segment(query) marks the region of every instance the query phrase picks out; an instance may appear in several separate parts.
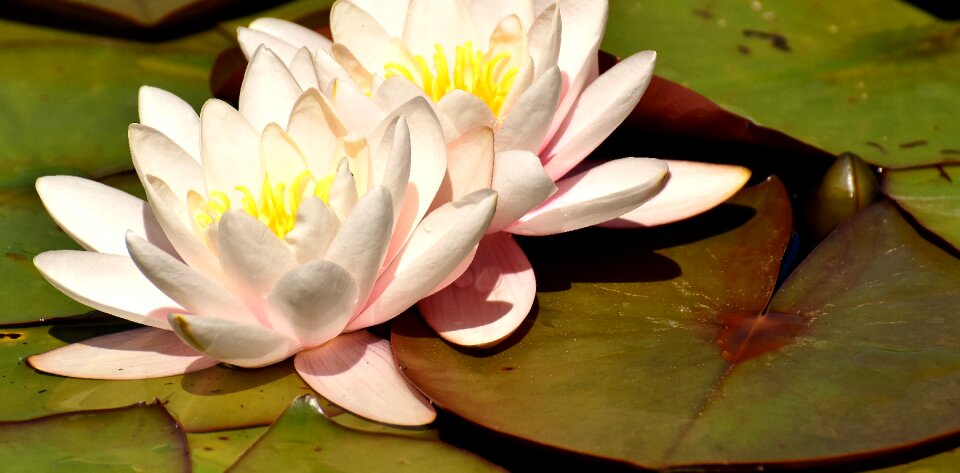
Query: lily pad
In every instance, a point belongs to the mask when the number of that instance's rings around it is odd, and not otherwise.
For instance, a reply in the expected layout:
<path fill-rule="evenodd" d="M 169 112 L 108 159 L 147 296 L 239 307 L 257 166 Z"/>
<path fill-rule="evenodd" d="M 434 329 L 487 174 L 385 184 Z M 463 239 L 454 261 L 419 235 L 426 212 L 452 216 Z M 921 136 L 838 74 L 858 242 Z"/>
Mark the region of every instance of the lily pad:
<path fill-rule="evenodd" d="M 190 449 L 193 473 L 219 473 L 224 471 L 232 464 L 266 431 L 268 427 L 255 427 L 251 428 L 201 433 L 188 433 L 187 437 Z"/>
<path fill-rule="evenodd" d="M 960 34 L 960 23 L 940 20 L 903 2 L 866 0 L 785 2 L 684 0 L 671 2 L 612 2 L 603 48 L 622 57 L 646 48 L 659 51 L 657 73 L 699 92 L 726 109 L 837 155 L 849 151 L 885 168 L 960 161 L 960 123 L 956 119 L 960 102 Z"/>
<path fill-rule="evenodd" d="M 415 316 L 394 323 L 392 343 L 403 372 L 439 406 L 486 428 L 545 445 L 648 467 L 718 464 L 809 465 L 897 449 L 960 430 L 956 393 L 960 383 L 960 261 L 920 237 L 889 202 L 869 207 L 835 231 L 794 271 L 768 305 L 789 232 L 789 205 L 781 184 L 775 180 L 746 190 L 709 214 L 663 228 L 616 232 L 586 231 L 523 242 L 538 275 L 538 307 L 519 334 L 491 352 L 459 352 L 431 334 Z"/>
<path fill-rule="evenodd" d="M 148 406 L 142 405 L 103 411 L 84 412 L 52 416 L 20 422 L 0 422 L 0 462 L 6 472 L 70 471 L 75 472 L 128 472 L 145 471 L 190 472 L 190 463 L 186 440 L 175 421 L 158 402 Z"/>
<path fill-rule="evenodd" d="M 0 365 L 0 384 L 3 394 L 0 398 L 0 420 L 21 420 L 54 413 L 110 408 L 160 399 L 187 431 L 200 432 L 267 425 L 277 418 L 295 397 L 312 392 L 302 381 L 289 361 L 254 370 L 236 369 L 218 366 L 185 375 L 153 379 L 122 381 L 107 381 L 65 378 L 36 372 L 25 363 L 25 357 L 65 345 L 66 340 L 72 342 L 128 328 L 129 324 L 92 325 L 76 323 L 64 325 L 3 329 L 0 334 L 0 359 L 7 360 Z"/>
<path fill-rule="evenodd" d="M 402 472 L 406 471 L 457 472 L 485 472 L 504 471 L 474 455 L 438 441 L 411 438 L 403 436 L 356 431 L 339 425 L 327 419 L 316 400 L 311 397 L 300 397 L 290 407 L 240 460 L 230 468 L 231 472 L 249 472 L 270 471 L 280 466 L 295 471 Z"/>
<path fill-rule="evenodd" d="M 922 225 L 938 235 L 956 248 L 960 249 L 960 165 L 886 172 L 884 178 L 884 192 L 894 199 Z"/>

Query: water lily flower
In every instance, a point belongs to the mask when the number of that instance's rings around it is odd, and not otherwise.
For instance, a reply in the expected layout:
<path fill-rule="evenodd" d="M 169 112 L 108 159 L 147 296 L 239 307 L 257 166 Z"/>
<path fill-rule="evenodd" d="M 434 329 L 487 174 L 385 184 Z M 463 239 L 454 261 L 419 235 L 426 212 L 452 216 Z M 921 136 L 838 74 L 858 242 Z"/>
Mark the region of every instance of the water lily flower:
<path fill-rule="evenodd" d="M 52 218 L 88 251 L 50 251 L 36 256 L 35 265 L 49 282 L 79 302 L 147 327 L 95 338 L 29 358 L 35 369 L 64 376 L 103 379 L 130 379 L 178 375 L 222 363 L 251 368 L 269 365 L 293 356 L 295 368 L 307 383 L 325 397 L 362 416 L 393 424 L 425 424 L 435 417 L 431 405 L 398 373 L 387 342 L 361 329 L 393 317 L 451 281 L 450 274 L 465 264 L 492 219 L 497 194 L 485 188 L 430 210 L 445 173 L 447 156 L 441 126 L 430 105 L 417 97 L 386 116 L 370 132 L 357 132 L 342 120 L 335 104 L 315 89 L 302 90 L 276 55 L 262 47 L 254 56 L 244 80 L 238 111 L 220 100 L 208 100 L 198 116 L 190 106 L 169 92 L 144 86 L 140 94 L 140 123 L 129 126 L 129 139 L 134 165 L 148 197 L 148 202 L 97 182 L 70 176 L 42 177 L 36 187 Z"/>
<path fill-rule="evenodd" d="M 426 320 L 443 338 L 460 345 L 487 346 L 503 340 L 518 327 L 532 306 L 536 292 L 533 269 L 512 235 L 548 235 L 611 221 L 615 226 L 639 226 L 682 219 L 719 204 L 745 184 L 750 172 L 741 167 L 678 163 L 675 170 L 662 161 L 628 157 L 585 168 L 576 168 L 633 110 L 651 80 L 656 54 L 648 50 L 629 57 L 598 76 L 598 54 L 608 11 L 606 0 L 338 0 L 330 11 L 332 41 L 302 26 L 264 17 L 237 31 L 241 47 L 248 56 L 263 44 L 275 50 L 302 83 L 354 98 L 358 127 L 413 97 L 425 97 L 438 112 L 450 150 L 448 176 L 440 197 L 454 198 L 472 188 L 490 186 L 500 193 L 497 211 L 471 265 L 454 283 L 418 304 Z M 640 207 L 666 184 L 665 197 Z"/>

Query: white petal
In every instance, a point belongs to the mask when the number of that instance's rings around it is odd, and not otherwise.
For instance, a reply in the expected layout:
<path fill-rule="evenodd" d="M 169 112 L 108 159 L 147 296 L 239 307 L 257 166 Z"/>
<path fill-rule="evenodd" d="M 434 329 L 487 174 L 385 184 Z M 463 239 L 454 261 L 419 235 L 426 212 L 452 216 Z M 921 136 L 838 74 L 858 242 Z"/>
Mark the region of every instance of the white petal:
<path fill-rule="evenodd" d="M 29 357 L 28 362 L 33 368 L 48 373 L 75 378 L 110 380 L 143 379 L 179 375 L 196 371 L 216 365 L 217 361 L 202 355 L 185 344 L 172 331 L 149 328 L 140 328 L 117 333 L 96 337 L 62 347 L 42 354 Z"/>
<path fill-rule="evenodd" d="M 314 55 L 306 48 L 300 48 L 294 55 L 292 60 L 289 65 L 289 69 L 291 74 L 297 82 L 300 88 L 305 91 L 309 89 L 319 89 L 320 87 L 317 75 L 316 66 L 314 62 Z"/>
<path fill-rule="evenodd" d="M 592 83 L 583 92 L 553 140 L 544 152 L 545 160 L 545 169 L 552 178 L 557 179 L 574 167 L 612 133 L 635 107 L 651 80 L 656 58 L 656 54 L 650 50 L 635 54 L 620 62 Z"/>
<path fill-rule="evenodd" d="M 295 340 L 279 332 L 256 325 L 243 323 L 212 317 L 172 314 L 169 318 L 170 325 L 179 337 L 188 345 L 210 357 L 223 362 L 246 368 L 254 368 L 269 365 L 286 359 L 300 348 L 300 344 Z"/>
<path fill-rule="evenodd" d="M 561 18 L 561 45 L 557 62 L 565 77 L 565 91 L 558 109 L 558 115 L 554 125 L 559 125 L 585 86 L 596 77 L 597 57 L 608 15 L 608 3 L 591 0 L 559 0 L 558 4 Z"/>
<path fill-rule="evenodd" d="M 298 353 L 294 361 L 296 369 L 303 379 L 322 396 L 357 415 L 388 424 L 413 426 L 428 424 L 434 420 L 435 413 L 429 402 L 401 375 L 391 352 L 389 342 L 365 331 L 340 336 L 324 345 Z"/>
<path fill-rule="evenodd" d="M 447 54 L 449 64 L 455 64 L 455 48 L 468 41 L 472 41 L 477 44 L 473 21 L 469 9 L 464 5 L 462 0 L 410 0 L 404 28 L 403 39 L 412 53 L 431 58 L 435 52 L 435 45 L 439 44 Z"/>
<path fill-rule="evenodd" d="M 203 177 L 203 170 L 198 162 L 167 136 L 157 130 L 141 124 L 131 124 L 128 129 L 128 137 L 134 166 L 141 180 L 144 180 L 146 175 L 153 175 L 158 177 L 168 184 L 173 192 L 181 199 L 186 198 L 187 193 L 191 190 L 203 192 L 205 188 Z"/>
<path fill-rule="evenodd" d="M 333 95 L 337 110 L 348 130 L 367 135 L 384 119 L 385 113 L 378 108 L 375 103 L 350 81 L 335 81 Z"/>
<path fill-rule="evenodd" d="M 314 60 L 316 67 L 316 71 L 319 90 L 332 97 L 333 93 L 329 89 L 334 80 L 352 82 L 352 78 L 347 72 L 327 51 L 318 51 L 314 56 Z"/>
<path fill-rule="evenodd" d="M 136 323 L 170 330 L 165 317 L 171 312 L 184 310 L 181 306 L 165 295 L 143 276 L 129 257 L 80 251 L 61 250 L 41 253 L 34 258 L 34 264 L 47 281 L 69 297 L 93 308 Z"/>
<path fill-rule="evenodd" d="M 230 210 L 223 215 L 218 227 L 220 258 L 221 265 L 226 281 L 248 306 L 259 312 L 263 311 L 264 298 L 282 276 L 294 266 L 296 262 L 290 249 L 281 241 L 260 221 L 240 210 Z M 211 311 L 198 309 L 196 313 L 214 315 Z"/>
<path fill-rule="evenodd" d="M 243 186 L 251 190 L 260 188 L 263 174 L 259 155 L 260 135 L 239 112 L 226 103 L 215 99 L 206 102 L 201 111 L 201 142 L 203 158 L 203 168 L 207 191 L 233 192 L 236 186 Z"/>
<path fill-rule="evenodd" d="M 193 268 L 210 277 L 217 277 L 220 273 L 219 264 L 214 254 L 210 249 L 193 231 L 193 226 L 186 205 L 178 198 L 164 181 L 152 175 L 146 175 L 143 184 L 152 209 L 165 234 L 181 259 Z"/>
<path fill-rule="evenodd" d="M 432 206 L 437 207 L 448 202 L 455 201 L 476 190 L 491 187 L 491 180 L 494 163 L 494 136 L 491 128 L 481 127 L 467 132 L 448 146 L 448 165 L 447 174 Z"/>
<path fill-rule="evenodd" d="M 469 0 L 469 6 L 478 36 L 482 38 L 487 38 L 505 16 L 516 15 L 524 29 L 529 29 L 534 19 L 533 5 L 531 0 Z"/>
<path fill-rule="evenodd" d="M 559 68 L 553 67 L 535 80 L 519 98 L 503 119 L 503 123 L 497 134 L 496 151 L 523 150 L 538 153 L 545 141 L 558 103 L 562 82 Z"/>
<path fill-rule="evenodd" d="M 751 174 L 750 170 L 739 166 L 667 160 L 670 172 L 670 176 L 663 190 L 639 207 L 613 220 L 600 224 L 600 226 L 618 228 L 646 227 L 666 224 L 685 219 L 706 211 L 724 202 L 745 185 Z"/>
<path fill-rule="evenodd" d="M 528 40 L 529 54 L 534 58 L 536 75 L 538 76 L 548 69 L 556 65 L 559 57 L 561 36 L 562 32 L 561 27 L 562 23 L 559 10 L 556 4 L 552 4 L 540 14 L 528 32 Z"/>
<path fill-rule="evenodd" d="M 270 319 L 276 328 L 299 339 L 302 346 L 314 346 L 327 342 L 341 333 L 353 314 L 358 302 L 358 289 L 354 280 L 346 269 L 330 261 L 317 260 L 298 267 L 282 277 L 268 297 Z"/>
<path fill-rule="evenodd" d="M 172 93 L 154 87 L 142 86 L 139 91 L 138 105 L 140 123 L 157 130 L 167 136 L 198 162 L 200 161 L 200 124 L 199 117 L 193 107 Z"/>
<path fill-rule="evenodd" d="M 265 47 L 261 47 L 254 55 L 245 73 L 239 99 L 239 111 L 248 120 L 255 130 L 259 131 L 264 129 L 268 123 L 276 123 L 286 129 L 294 103 L 299 99 L 302 92 L 298 83 L 290 73 L 285 64 L 277 55 Z"/>
<path fill-rule="evenodd" d="M 496 194 L 487 188 L 473 193 L 458 201 L 446 204 L 428 214 L 417 228 L 407 244 L 377 280 L 367 306 L 348 326 L 348 330 L 355 330 L 380 323 L 390 319 L 409 307 L 428 294 L 471 253 L 489 224 L 496 206 Z"/>
<path fill-rule="evenodd" d="M 342 44 L 336 42 L 332 47 L 330 52 L 335 61 L 341 65 L 359 89 L 368 94 L 372 91 L 373 75 L 353 53 L 352 51 Z"/>
<path fill-rule="evenodd" d="M 607 221 L 634 209 L 654 195 L 664 186 L 668 172 L 667 164 L 659 160 L 643 158 L 622 158 L 601 165 L 557 182 L 558 193 L 505 230 L 514 233 L 528 235 L 546 235 L 570 231 Z"/>
<path fill-rule="evenodd" d="M 251 28 L 239 27 L 237 31 L 237 39 L 241 49 L 248 61 L 252 60 L 257 50 L 262 46 L 267 48 L 275 53 L 285 64 L 290 65 L 300 46 L 286 41 L 283 39 L 263 31 Z"/>
<path fill-rule="evenodd" d="M 260 152 L 261 163 L 273 185 L 284 184 L 289 186 L 308 169 L 304 159 L 297 145 L 289 135 L 277 125 L 272 123 L 266 126 L 261 137 Z"/>
<path fill-rule="evenodd" d="M 348 0 L 340 0 L 335 2 L 330 12 L 330 27 L 335 43 L 345 46 L 360 62 L 368 71 L 379 72 L 385 63 L 386 46 L 391 37 L 369 13 Z"/>
<path fill-rule="evenodd" d="M 329 50 L 331 43 L 329 39 L 318 33 L 310 29 L 292 22 L 274 18 L 263 17 L 257 19 L 250 23 L 249 27 L 272 35 L 283 40 L 292 45 L 305 47 L 311 51 L 324 50 Z"/>
<path fill-rule="evenodd" d="M 512 224 L 531 210 L 535 208 L 556 192 L 557 187 L 545 172 L 538 156 L 532 153 L 524 151 L 508 151 L 495 154 L 495 159 L 491 186 L 499 195 L 496 213 L 487 232 L 492 233 L 497 232 Z"/>
<path fill-rule="evenodd" d="M 519 100 L 531 86 L 534 80 L 535 74 L 535 67 L 532 57 L 527 57 L 522 64 L 510 89 L 504 101 L 500 111 L 501 116 L 506 116 L 510 114 L 513 108 Z"/>
<path fill-rule="evenodd" d="M 300 149 L 311 172 L 315 177 L 320 178 L 326 175 L 330 166 L 330 160 L 336 147 L 338 139 L 346 135 L 348 131 L 328 99 L 318 91 L 311 89 L 304 93 L 294 107 L 290 120 L 288 132 Z"/>
<path fill-rule="evenodd" d="M 379 0 L 351 0 L 354 4 L 365 11 L 376 19 L 390 37 L 401 37 L 408 8 L 409 0 L 391 0 L 386 2 Z"/>
<path fill-rule="evenodd" d="M 404 197 L 410 180 L 411 154 L 410 134 L 406 121 L 401 115 L 393 119 L 392 125 L 388 125 L 384 130 L 383 136 L 378 137 L 379 147 L 372 161 L 373 185 L 383 185 L 390 193 L 393 204 L 394 225 L 398 218 L 404 202 Z"/>
<path fill-rule="evenodd" d="M 128 233 L 127 244 L 133 261 L 146 278 L 157 288 L 190 312 L 226 319 L 248 321 L 256 320 L 254 315 L 233 295 L 217 282 L 211 280 L 163 252 L 144 240 Z"/>
<path fill-rule="evenodd" d="M 454 90 L 444 95 L 436 104 L 443 116 L 443 128 L 447 141 L 451 141 L 470 130 L 483 126 L 493 128 L 497 127 L 497 119 L 487 104 L 474 94 L 460 90 Z"/>
<path fill-rule="evenodd" d="M 331 186 L 328 204 L 341 222 L 344 221 L 353 209 L 358 200 L 357 189 L 356 183 L 350 171 L 346 161 L 347 157 L 343 159 L 338 167 L 336 176 Z"/>
<path fill-rule="evenodd" d="M 401 76 L 394 76 L 384 80 L 373 96 L 373 101 L 383 110 L 392 110 L 404 104 L 417 97 L 421 97 L 425 99 L 429 102 L 429 98 L 421 88 L 412 82 Z"/>
<path fill-rule="evenodd" d="M 384 260 L 393 232 L 393 209 L 392 198 L 388 190 L 381 186 L 377 186 L 368 191 L 352 210 L 341 226 L 329 249 L 325 255 L 325 259 L 341 266 L 351 275 L 356 284 L 360 300 L 365 301 L 371 290 Z"/>
<path fill-rule="evenodd" d="M 50 215 L 63 230 L 86 249 L 102 253 L 127 255 L 124 235 L 129 230 L 153 243 L 168 253 L 177 254 L 153 214 L 152 210 L 143 200 L 98 182 L 71 176 L 46 176 L 38 179 L 36 183 L 37 192 Z"/>
<path fill-rule="evenodd" d="M 337 217 L 321 199 L 312 196 L 301 203 L 298 209 L 297 220 L 294 227 L 286 236 L 285 240 L 293 252 L 298 262 L 302 264 L 312 260 L 322 258 L 332 242 L 337 233 L 340 223 Z"/>

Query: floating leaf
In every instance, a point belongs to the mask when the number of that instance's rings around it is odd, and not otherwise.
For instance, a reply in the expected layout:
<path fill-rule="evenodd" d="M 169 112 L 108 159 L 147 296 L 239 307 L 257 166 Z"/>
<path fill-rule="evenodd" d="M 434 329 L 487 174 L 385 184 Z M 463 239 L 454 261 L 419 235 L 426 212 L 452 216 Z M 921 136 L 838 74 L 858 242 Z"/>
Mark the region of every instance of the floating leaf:
<path fill-rule="evenodd" d="M 900 1 L 851 0 L 847 1 L 812 0 L 800 2 L 757 2 L 687 0 L 671 2 L 612 2 L 604 49 L 623 57 L 644 48 L 659 51 L 657 73 L 701 93 L 724 108 L 837 155 L 849 151 L 885 168 L 960 160 L 960 123 L 956 119 L 960 102 L 960 46 L 960 23 L 941 21 Z"/>
<path fill-rule="evenodd" d="M 316 400 L 310 397 L 300 397 L 290 407 L 240 460 L 230 468 L 230 472 L 246 472 L 271 471 L 281 464 L 285 470 L 302 471 L 399 472 L 407 471 L 456 472 L 486 472 L 502 470 L 473 455 L 438 441 L 418 439 L 402 436 L 355 431 L 332 422 L 325 417 Z"/>
<path fill-rule="evenodd" d="M 191 452 L 191 457 L 194 473 L 219 473 L 224 471 L 233 463 L 266 431 L 267 427 L 256 427 L 252 428 L 202 433 L 194 433 L 186 434 Z"/>
<path fill-rule="evenodd" d="M 3 394 L 0 398 L 0 420 L 20 420 L 53 413 L 109 408 L 160 399 L 188 431 L 211 431 L 270 424 L 296 396 L 313 392 L 300 380 L 290 361 L 258 369 L 235 369 L 218 366 L 185 375 L 144 380 L 108 381 L 66 378 L 37 372 L 25 364 L 25 357 L 65 345 L 65 341 L 73 342 L 128 328 L 129 324 L 97 326 L 85 324 L 71 324 L 66 326 L 15 328 L 0 330 L 0 366 L 0 384 Z"/>
<path fill-rule="evenodd" d="M 887 172 L 884 177 L 884 192 L 892 198 L 921 224 L 944 239 L 956 248 L 960 248 L 960 181 L 960 166 L 954 165 L 908 170 L 902 170 Z"/>
<path fill-rule="evenodd" d="M 441 342 L 413 316 L 394 323 L 392 344 L 405 374 L 441 407 L 487 428 L 542 444 L 651 467 L 703 464 L 777 464 L 786 462 L 819 463 L 838 456 L 857 455 L 910 444 L 960 429 L 955 397 L 960 383 L 960 262 L 917 235 L 889 203 L 869 207 L 837 230 L 791 275 L 765 311 L 789 232 L 789 206 L 781 186 L 775 180 L 742 192 L 730 202 L 703 216 L 659 229 L 615 232 L 587 231 L 524 242 L 539 279 L 539 307 L 516 336 L 491 352 L 460 352 Z"/>
<path fill-rule="evenodd" d="M 45 417 L 26 421 L 0 423 L 0 462 L 5 472 L 68 471 L 73 472 L 125 472 L 142 471 L 187 472 L 191 470 L 186 439 L 175 421 L 158 402 L 148 406 L 133 406 L 111 410 L 84 412 Z"/>

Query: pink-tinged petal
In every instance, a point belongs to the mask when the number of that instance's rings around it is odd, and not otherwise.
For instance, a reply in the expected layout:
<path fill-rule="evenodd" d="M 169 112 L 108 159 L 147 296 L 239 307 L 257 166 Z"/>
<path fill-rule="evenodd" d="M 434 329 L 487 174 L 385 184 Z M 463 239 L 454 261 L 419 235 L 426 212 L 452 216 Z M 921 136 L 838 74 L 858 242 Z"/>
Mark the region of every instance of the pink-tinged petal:
<path fill-rule="evenodd" d="M 296 340 L 277 331 L 258 325 L 236 322 L 214 317 L 195 316 L 180 314 L 170 314 L 169 322 L 177 336 L 188 345 L 206 355 L 219 361 L 246 368 L 253 368 L 265 366 L 284 360 L 298 351 L 302 347 Z"/>
<path fill-rule="evenodd" d="M 562 83 L 559 68 L 553 67 L 535 80 L 531 85 L 519 98 L 505 117 L 497 134 L 496 151 L 523 150 L 538 153 L 546 139 L 558 102 Z"/>
<path fill-rule="evenodd" d="M 529 262 L 511 235 L 501 232 L 485 236 L 480 243 L 476 256 L 467 271 L 459 278 L 444 289 L 420 302 L 418 306 L 429 325 L 446 340 L 462 346 L 489 346 L 503 340 L 517 329 L 529 313 L 535 297 L 536 283 L 533 270 Z"/>
<path fill-rule="evenodd" d="M 236 186 L 243 186 L 249 189 L 260 189 L 263 173 L 259 156 L 260 132 L 254 129 L 242 114 L 223 101 L 213 99 L 206 102 L 201 111 L 201 141 L 204 176 L 208 192 L 221 191 L 229 193 L 233 192 Z"/>
<path fill-rule="evenodd" d="M 660 191 L 667 179 L 668 169 L 666 163 L 655 159 L 643 158 L 623 158 L 608 162 L 557 182 L 558 191 L 555 195 L 505 230 L 512 233 L 527 235 L 548 235 L 570 231 L 607 221 L 634 209 Z"/>
<path fill-rule="evenodd" d="M 87 306 L 136 323 L 169 330 L 165 315 L 174 311 L 183 311 L 182 307 L 160 291 L 143 276 L 129 257 L 81 251 L 61 250 L 41 253 L 34 258 L 34 264 L 47 281 L 66 295 Z"/>
<path fill-rule="evenodd" d="M 295 141 L 274 122 L 266 126 L 262 133 L 260 147 L 260 158 L 262 167 L 266 170 L 268 177 L 274 185 L 281 183 L 292 183 L 308 169 L 303 156 Z"/>
<path fill-rule="evenodd" d="M 158 177 L 168 184 L 173 192 L 184 199 L 189 191 L 193 190 L 202 192 L 205 188 L 203 177 L 203 171 L 200 164 L 170 138 L 157 130 L 141 124 L 131 124 L 128 129 L 128 138 L 134 166 L 142 182 L 146 175 L 153 175 Z"/>
<path fill-rule="evenodd" d="M 378 137 L 379 147 L 373 157 L 371 164 L 374 185 L 382 185 L 389 191 L 392 199 L 393 207 L 394 227 L 399 216 L 404 202 L 404 197 L 410 180 L 411 154 L 410 134 L 406 121 L 402 116 L 397 116 L 384 130 L 383 135 Z"/>
<path fill-rule="evenodd" d="M 535 76 L 535 68 L 533 58 L 528 56 L 521 66 L 510 90 L 505 98 L 500 111 L 502 117 L 509 115 L 516 104 L 532 84 Z"/>
<path fill-rule="evenodd" d="M 476 190 L 491 187 L 491 181 L 494 163 L 494 136 L 491 128 L 481 127 L 469 131 L 448 145 L 448 165 L 447 174 L 435 199 L 433 205 L 437 207 L 448 202 L 455 201 Z"/>
<path fill-rule="evenodd" d="M 257 131 L 264 129 L 268 123 L 276 123 L 286 129 L 293 106 L 299 98 L 302 92 L 299 85 L 282 60 L 268 48 L 262 47 L 255 52 L 245 73 L 239 97 L 239 111 Z"/>
<path fill-rule="evenodd" d="M 330 189 L 328 202 L 331 209 L 341 222 L 345 220 L 356 204 L 358 200 L 357 187 L 353 175 L 350 171 L 346 158 L 343 157 L 337 169 L 336 175 Z"/>
<path fill-rule="evenodd" d="M 331 43 L 329 39 L 318 33 L 310 29 L 295 23 L 289 21 L 273 18 L 264 17 L 257 19 L 250 23 L 249 28 L 267 33 L 279 38 L 292 45 L 305 47 L 311 51 L 324 50 L 329 50 Z"/>
<path fill-rule="evenodd" d="M 143 379 L 180 375 L 208 368 L 217 364 L 216 360 L 204 356 L 185 344 L 171 331 L 152 328 L 141 328 L 97 337 L 71 344 L 39 355 L 30 356 L 27 360 L 30 366 L 42 372 L 75 378 L 110 380 Z"/>
<path fill-rule="evenodd" d="M 376 421 L 388 424 L 409 426 L 426 425 L 435 420 L 435 412 L 430 404 L 400 373 L 391 351 L 389 342 L 364 331 L 342 335 L 321 346 L 298 353 L 294 360 L 295 368 L 303 379 L 322 396 L 354 414 Z"/>
<path fill-rule="evenodd" d="M 199 117 L 193 107 L 172 93 L 154 87 L 142 86 L 139 91 L 138 106 L 140 123 L 157 130 L 167 136 L 199 163 L 200 159 L 200 124 Z"/>
<path fill-rule="evenodd" d="M 599 224 L 604 227 L 621 228 L 647 227 L 666 224 L 685 219 L 709 210 L 727 200 L 746 184 L 752 174 L 750 170 L 740 166 L 668 160 L 670 176 L 662 191 L 639 207 L 615 219 Z"/>
<path fill-rule="evenodd" d="M 552 141 L 542 155 L 545 159 L 544 167 L 552 178 L 557 179 L 567 173 L 590 153 L 619 126 L 635 107 L 651 80 L 656 59 L 656 52 L 645 51 L 636 54 L 622 61 L 594 81 L 583 92 Z"/>
<path fill-rule="evenodd" d="M 354 280 L 346 269 L 330 261 L 317 260 L 298 267 L 284 275 L 267 297 L 270 319 L 275 328 L 298 339 L 303 346 L 314 346 L 327 342 L 341 333 L 353 314 L 358 302 L 358 289 Z"/>
<path fill-rule="evenodd" d="M 413 99 L 419 97 L 429 101 L 429 98 L 422 89 L 412 82 L 401 76 L 394 76 L 386 79 L 383 82 L 376 90 L 373 96 L 373 101 L 383 110 L 392 110 L 403 105 Z"/>
<path fill-rule="evenodd" d="M 343 68 L 352 79 L 355 84 L 364 92 L 369 94 L 372 90 L 372 86 L 373 76 L 359 59 L 354 55 L 352 51 L 342 44 L 336 42 L 331 49 L 331 55 Z"/>
<path fill-rule="evenodd" d="M 545 172 L 538 156 L 526 151 L 507 151 L 496 154 L 495 159 L 491 187 L 499 193 L 496 213 L 486 233 L 495 233 L 512 224 L 542 203 L 557 191 L 557 186 Z"/>
<path fill-rule="evenodd" d="M 384 260 L 393 232 L 393 207 L 392 198 L 388 190 L 380 185 L 369 190 L 358 202 L 344 221 L 324 257 L 328 261 L 335 263 L 347 271 L 355 282 L 360 300 L 365 301 L 371 290 Z"/>
<path fill-rule="evenodd" d="M 471 253 L 489 224 L 496 206 L 496 193 L 487 188 L 468 195 L 462 199 L 437 208 L 425 217 L 407 243 L 378 279 L 365 309 L 348 325 L 347 330 L 356 330 L 381 323 L 394 317 L 431 292 Z"/>
<path fill-rule="evenodd" d="M 299 49 L 294 55 L 292 60 L 289 64 L 289 69 L 291 74 L 297 82 L 301 89 L 305 91 L 309 89 L 320 89 L 315 64 L 313 59 L 314 55 L 305 47 Z"/>
<path fill-rule="evenodd" d="M 529 53 L 534 60 L 536 76 L 540 75 L 545 71 L 557 65 L 561 43 L 561 19 L 559 10 L 556 4 L 552 4 L 539 15 L 529 30 L 527 35 Z"/>
<path fill-rule="evenodd" d="M 385 117 L 385 113 L 362 91 L 350 81 L 338 81 L 333 82 L 333 96 L 337 111 L 348 130 L 366 135 L 370 134 Z"/>
<path fill-rule="evenodd" d="M 296 53 L 301 45 L 293 44 L 281 38 L 263 31 L 251 28 L 239 27 L 237 30 L 237 39 L 241 49 L 248 61 L 252 60 L 257 50 L 262 46 L 267 48 L 272 51 L 287 65 L 291 64 Z"/>
<path fill-rule="evenodd" d="M 561 45 L 557 63 L 567 80 L 565 87 L 566 91 L 559 110 L 562 119 L 583 88 L 593 80 L 597 61 L 597 56 L 607 20 L 609 7 L 607 2 L 597 2 L 593 0 L 560 0 L 558 4 L 562 23 L 561 28 Z"/>
<path fill-rule="evenodd" d="M 170 242 L 176 250 L 176 254 L 191 267 L 210 277 L 219 277 L 220 273 L 219 263 L 216 257 L 210 250 L 206 243 L 193 233 L 193 224 L 190 219 L 189 213 L 183 201 L 175 195 L 172 189 L 161 179 L 151 175 L 146 175 L 142 181 L 148 200 L 156 218 Z"/>
<path fill-rule="evenodd" d="M 353 4 L 362 9 L 373 17 L 380 24 L 390 37 L 401 37 L 403 33 L 404 24 L 409 4 L 409 0 L 393 0 L 385 2 L 378 0 L 352 0 Z"/>
<path fill-rule="evenodd" d="M 299 263 L 303 264 L 311 260 L 322 258 L 325 254 L 337 233 L 340 223 L 337 217 L 323 201 L 316 197 L 312 196 L 302 202 L 297 212 L 297 220 L 293 229 L 286 236 L 285 240 Z"/>
<path fill-rule="evenodd" d="M 515 15 L 518 19 L 524 30 L 529 29 L 534 19 L 533 5 L 531 0 L 470 0 L 468 2 L 472 17 L 476 27 L 476 31 L 479 37 L 486 39 L 504 17 Z M 485 49 L 488 45 L 481 45 Z"/>
<path fill-rule="evenodd" d="M 477 247 L 474 247 L 472 251 L 460 263 L 454 270 L 449 273 L 447 277 L 426 295 L 425 298 L 430 296 L 440 291 L 448 286 L 458 279 L 467 271 L 476 255 L 477 251 Z"/>
<path fill-rule="evenodd" d="M 497 120 L 489 106 L 474 94 L 460 90 L 453 90 L 442 97 L 436 104 L 442 115 L 442 123 L 445 136 L 451 141 L 469 131 L 478 127 L 496 128 Z"/>
<path fill-rule="evenodd" d="M 462 0 L 410 0 L 404 28 L 403 39 L 412 53 L 431 58 L 435 52 L 435 45 L 439 44 L 444 50 L 448 58 L 448 64 L 455 64 L 455 48 L 468 41 L 478 44 L 471 13 Z"/>
<path fill-rule="evenodd" d="M 168 253 L 176 253 L 146 202 L 136 197 L 98 182 L 71 176 L 46 176 L 38 179 L 36 183 L 37 192 L 50 215 L 63 230 L 86 249 L 102 253 L 128 255 L 123 236 L 127 230 L 147 239 Z M 99 211 L 105 207 L 110 208 L 108 212 Z"/>
<path fill-rule="evenodd" d="M 288 133 L 296 143 L 303 155 L 308 167 L 313 175 L 319 177 L 326 175 L 330 166 L 330 160 L 337 145 L 337 140 L 346 135 L 348 131 L 329 100 L 317 90 L 312 89 L 305 92 L 294 106 L 289 125 Z"/>
<path fill-rule="evenodd" d="M 260 221 L 240 210 L 231 210 L 226 212 L 220 220 L 218 228 L 219 252 L 221 267 L 227 284 L 243 299 L 246 304 L 257 312 L 264 312 L 264 297 L 284 274 L 295 266 L 296 261 L 290 249 L 280 240 Z M 204 310 L 198 309 L 194 312 L 215 315 L 208 309 Z"/>
<path fill-rule="evenodd" d="M 211 280 L 142 239 L 127 233 L 127 245 L 134 263 L 143 275 L 158 289 L 182 306 L 189 312 L 238 321 L 252 321 L 257 319 L 234 295 L 230 293 L 218 282 Z"/>
<path fill-rule="evenodd" d="M 330 29 L 336 44 L 344 45 L 359 61 L 368 71 L 379 72 L 385 62 L 386 46 L 389 42 L 391 37 L 369 13 L 348 0 L 339 0 L 332 7 L 330 13 Z"/>

